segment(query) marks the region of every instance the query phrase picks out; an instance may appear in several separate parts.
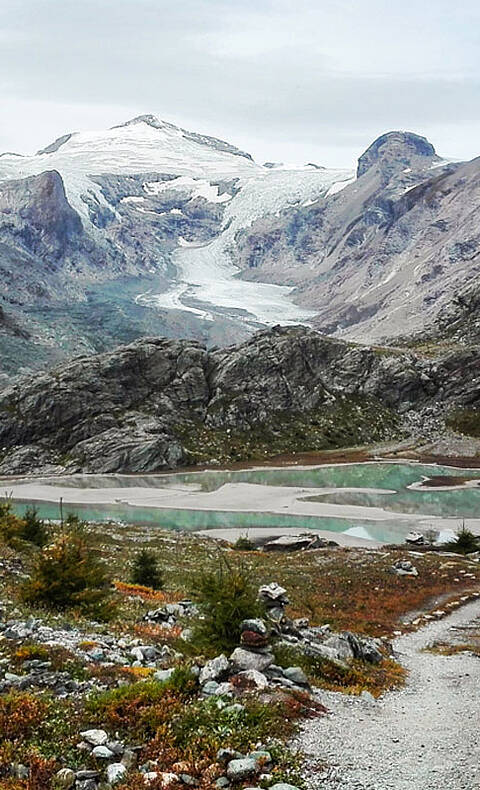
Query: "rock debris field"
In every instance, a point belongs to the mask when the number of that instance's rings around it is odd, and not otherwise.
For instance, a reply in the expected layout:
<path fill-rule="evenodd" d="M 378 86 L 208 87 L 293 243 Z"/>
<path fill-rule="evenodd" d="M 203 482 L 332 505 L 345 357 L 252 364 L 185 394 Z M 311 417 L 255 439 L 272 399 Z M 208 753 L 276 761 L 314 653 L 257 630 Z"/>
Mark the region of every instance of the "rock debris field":
<path fill-rule="evenodd" d="M 480 601 L 474 601 L 439 622 L 435 622 L 415 633 L 402 636 L 394 641 L 396 656 L 409 671 L 407 683 L 401 691 L 391 692 L 375 702 L 367 693 L 360 697 L 349 697 L 333 692 L 320 692 L 319 697 L 332 713 L 327 716 L 307 722 L 296 744 L 307 753 L 306 779 L 310 789 L 337 790 L 342 787 L 351 790 L 473 790 L 480 787 L 480 740 L 479 736 L 480 658 L 472 653 L 459 653 L 449 656 L 425 652 L 425 648 L 437 642 L 458 643 L 458 634 L 480 626 Z"/>

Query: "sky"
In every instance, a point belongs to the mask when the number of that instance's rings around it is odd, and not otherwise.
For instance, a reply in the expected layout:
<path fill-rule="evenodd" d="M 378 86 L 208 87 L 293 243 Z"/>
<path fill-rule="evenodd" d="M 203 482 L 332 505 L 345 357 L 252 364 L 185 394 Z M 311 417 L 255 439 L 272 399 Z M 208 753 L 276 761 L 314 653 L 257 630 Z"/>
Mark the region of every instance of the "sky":
<path fill-rule="evenodd" d="M 380 0 L 89 0 L 0 0 L 0 150 L 31 154 L 66 132 L 106 128 L 147 112 L 191 130 L 222 138 L 251 153 L 258 162 L 315 163 L 348 168 L 374 139 L 388 130 L 403 129 L 427 136 L 441 155 L 464 160 L 480 155 L 480 5 L 477 0 L 402 0 L 401 4 Z"/>

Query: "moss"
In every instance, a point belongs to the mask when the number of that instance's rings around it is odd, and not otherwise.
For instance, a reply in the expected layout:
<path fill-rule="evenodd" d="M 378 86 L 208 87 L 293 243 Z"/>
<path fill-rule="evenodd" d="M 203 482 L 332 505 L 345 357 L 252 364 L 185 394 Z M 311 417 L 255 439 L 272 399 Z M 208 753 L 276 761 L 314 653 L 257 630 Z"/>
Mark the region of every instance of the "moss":
<path fill-rule="evenodd" d="M 447 426 L 459 433 L 474 437 L 480 437 L 480 410 L 474 409 L 456 409 L 448 414 L 446 420 Z"/>
<path fill-rule="evenodd" d="M 263 460 L 284 453 L 296 453 L 325 450 L 369 444 L 400 437 L 398 417 L 394 412 L 373 399 L 351 397 L 338 399 L 334 404 L 300 414 L 288 412 L 275 412 L 268 422 L 254 423 L 249 430 L 235 430 L 212 428 L 202 423 L 177 427 L 177 433 L 185 448 L 189 463 L 208 463 L 213 460 L 220 463 Z"/>

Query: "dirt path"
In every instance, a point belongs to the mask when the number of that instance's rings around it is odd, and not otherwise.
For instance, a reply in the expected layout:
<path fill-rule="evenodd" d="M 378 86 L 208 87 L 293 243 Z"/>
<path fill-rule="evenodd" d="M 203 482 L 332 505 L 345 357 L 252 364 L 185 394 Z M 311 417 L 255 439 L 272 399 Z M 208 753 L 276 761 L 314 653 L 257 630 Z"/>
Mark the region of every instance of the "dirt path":
<path fill-rule="evenodd" d="M 393 645 L 398 658 L 410 672 L 405 689 L 388 694 L 377 702 L 321 691 L 318 698 L 333 712 L 327 717 L 307 723 L 297 744 L 308 756 L 306 771 L 307 787 L 334 790 L 469 790 L 480 788 L 480 658 L 468 653 L 445 656 L 422 652 L 422 648 L 436 641 L 458 641 L 463 628 L 480 627 L 480 600 L 476 600 L 441 621 L 433 623 L 420 631 L 397 639 Z M 459 641 L 466 641 L 464 633 Z"/>

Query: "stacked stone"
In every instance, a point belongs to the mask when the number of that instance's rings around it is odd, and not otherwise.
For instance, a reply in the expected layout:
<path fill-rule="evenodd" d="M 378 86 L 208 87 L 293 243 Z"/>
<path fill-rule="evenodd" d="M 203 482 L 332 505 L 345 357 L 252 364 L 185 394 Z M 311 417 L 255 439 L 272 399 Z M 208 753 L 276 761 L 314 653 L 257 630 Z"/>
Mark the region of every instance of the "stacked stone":
<path fill-rule="evenodd" d="M 267 616 L 279 624 L 285 616 L 285 608 L 290 602 L 285 589 L 275 582 L 272 582 L 271 584 L 260 587 L 258 595 L 259 601 L 265 608 Z"/>

